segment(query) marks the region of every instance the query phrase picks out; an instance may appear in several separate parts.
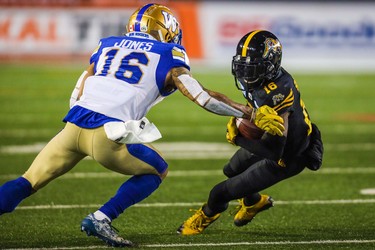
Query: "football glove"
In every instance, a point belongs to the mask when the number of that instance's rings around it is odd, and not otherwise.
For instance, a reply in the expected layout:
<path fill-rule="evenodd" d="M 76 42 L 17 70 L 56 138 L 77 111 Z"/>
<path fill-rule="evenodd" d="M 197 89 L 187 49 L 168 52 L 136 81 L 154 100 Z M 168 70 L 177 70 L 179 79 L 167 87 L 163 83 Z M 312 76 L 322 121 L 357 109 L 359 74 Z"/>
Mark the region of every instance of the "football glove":
<path fill-rule="evenodd" d="M 283 136 L 283 133 L 285 129 L 284 124 L 283 126 L 284 121 L 282 117 L 280 117 L 274 109 L 266 105 L 264 105 L 255 110 L 255 115 L 254 122 L 256 126 L 270 134 L 273 135 Z"/>
<path fill-rule="evenodd" d="M 320 131 L 317 126 L 313 123 L 312 124 L 312 132 L 310 136 L 310 142 L 309 146 L 305 152 L 303 154 L 305 162 L 307 168 L 314 171 L 315 171 L 321 168 L 323 157 L 324 149 Z"/>
<path fill-rule="evenodd" d="M 227 124 L 227 130 L 226 137 L 227 141 L 233 145 L 237 145 L 235 143 L 235 139 L 239 132 L 236 123 L 236 117 L 231 117 L 228 123 Z"/>

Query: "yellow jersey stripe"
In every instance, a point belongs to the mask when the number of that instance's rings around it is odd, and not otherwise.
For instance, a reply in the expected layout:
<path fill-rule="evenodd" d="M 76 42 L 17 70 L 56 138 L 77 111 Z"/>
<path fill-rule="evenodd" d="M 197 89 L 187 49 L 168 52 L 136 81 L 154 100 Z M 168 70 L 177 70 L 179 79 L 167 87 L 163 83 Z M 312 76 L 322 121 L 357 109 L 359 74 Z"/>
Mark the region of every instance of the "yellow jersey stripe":
<path fill-rule="evenodd" d="M 180 51 L 177 51 L 173 49 L 172 51 L 172 55 L 175 56 L 183 58 L 185 57 L 184 53 Z"/>
<path fill-rule="evenodd" d="M 275 111 L 278 111 L 282 109 L 293 105 L 294 101 L 295 100 L 293 100 L 286 102 L 284 100 L 284 102 L 280 104 L 275 107 L 274 106 Z"/>
<path fill-rule="evenodd" d="M 261 31 L 263 30 L 257 30 L 253 32 L 252 32 L 247 38 L 244 43 L 242 50 L 242 57 L 245 57 L 246 55 L 247 49 L 249 44 L 251 40 L 254 36 L 256 34 L 260 32 Z"/>
<path fill-rule="evenodd" d="M 285 108 L 293 105 L 293 101 L 290 102 L 286 102 L 288 103 L 283 102 L 282 104 L 284 105 L 280 106 L 278 104 L 278 107 L 273 109 L 277 112 Z"/>

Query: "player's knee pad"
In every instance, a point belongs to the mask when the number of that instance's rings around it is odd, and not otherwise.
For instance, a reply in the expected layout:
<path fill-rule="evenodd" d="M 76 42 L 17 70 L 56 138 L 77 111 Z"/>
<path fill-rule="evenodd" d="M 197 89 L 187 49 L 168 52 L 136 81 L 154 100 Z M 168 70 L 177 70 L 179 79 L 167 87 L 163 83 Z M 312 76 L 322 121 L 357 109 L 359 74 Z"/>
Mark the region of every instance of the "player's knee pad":
<path fill-rule="evenodd" d="M 127 144 L 126 147 L 127 145 L 128 152 L 132 155 L 154 167 L 158 172 L 159 173 L 163 173 L 167 170 L 168 166 L 167 162 L 154 150 L 142 144 Z"/>

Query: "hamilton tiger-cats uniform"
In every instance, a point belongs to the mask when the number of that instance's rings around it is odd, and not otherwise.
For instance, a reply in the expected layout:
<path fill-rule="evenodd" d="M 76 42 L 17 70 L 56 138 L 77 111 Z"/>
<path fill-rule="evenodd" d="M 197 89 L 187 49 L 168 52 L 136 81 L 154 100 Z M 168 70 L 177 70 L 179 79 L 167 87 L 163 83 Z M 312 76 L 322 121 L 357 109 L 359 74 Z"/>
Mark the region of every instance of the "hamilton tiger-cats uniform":
<path fill-rule="evenodd" d="M 266 134 L 261 140 L 255 141 L 250 141 L 240 136 L 236 136 L 236 144 L 241 147 L 232 157 L 224 167 L 224 173 L 229 179 L 215 186 L 211 192 L 208 201 L 209 208 L 216 208 L 215 213 L 221 212 L 226 209 L 227 203 L 224 201 L 254 196 L 259 192 L 283 180 L 291 177 L 301 172 L 305 167 L 302 154 L 308 147 L 310 139 L 309 136 L 312 126 L 306 109 L 301 99 L 297 84 L 291 76 L 286 70 L 281 69 L 279 75 L 272 81 L 268 82 L 248 93 L 247 100 L 250 106 L 257 108 L 263 105 L 268 105 L 276 110 L 280 115 L 286 112 L 290 113 L 288 122 L 289 126 L 287 139 L 282 149 L 282 158 L 272 159 L 273 146 L 266 142 L 265 147 L 258 147 L 255 145 L 263 140 L 267 142 Z M 219 197 L 219 192 L 224 198 L 224 200 Z"/>
<path fill-rule="evenodd" d="M 285 163 L 291 160 L 297 155 L 299 155 L 304 151 L 305 151 L 309 144 L 309 136 L 312 131 L 312 125 L 306 108 L 300 94 L 297 83 L 285 69 L 281 68 L 280 72 L 274 81 L 265 84 L 249 93 L 247 99 L 249 103 L 252 107 L 258 108 L 263 105 L 267 105 L 275 109 L 279 115 L 289 112 L 288 123 L 289 126 L 287 139 L 283 151 L 281 165 L 283 161 Z M 244 147 L 246 148 L 246 143 L 243 143 Z"/>
<path fill-rule="evenodd" d="M 281 67 L 282 45 L 274 34 L 266 30 L 254 30 L 241 37 L 232 60 L 232 71 L 237 89 L 241 90 L 250 107 L 259 110 L 266 108 L 275 110 L 282 119 L 284 128 L 282 133 L 264 133 L 260 139 L 247 139 L 239 133 L 239 129 L 236 123 L 236 119 L 232 117 L 227 124 L 226 140 L 230 143 L 241 147 L 238 150 L 224 167 L 223 172 L 229 178 L 217 184 L 210 190 L 208 201 L 190 217 L 181 224 L 177 232 L 183 235 L 189 235 L 200 234 L 211 224 L 219 218 L 220 214 L 226 210 L 230 201 L 239 200 L 239 206 L 234 218 L 234 224 L 239 227 L 247 224 L 260 212 L 273 206 L 273 200 L 270 196 L 258 193 L 277 183 L 300 173 L 306 167 L 316 170 L 322 165 L 323 146 L 317 126 L 311 122 L 296 83 L 290 74 Z M 254 124 L 258 126 L 255 119 Z"/>

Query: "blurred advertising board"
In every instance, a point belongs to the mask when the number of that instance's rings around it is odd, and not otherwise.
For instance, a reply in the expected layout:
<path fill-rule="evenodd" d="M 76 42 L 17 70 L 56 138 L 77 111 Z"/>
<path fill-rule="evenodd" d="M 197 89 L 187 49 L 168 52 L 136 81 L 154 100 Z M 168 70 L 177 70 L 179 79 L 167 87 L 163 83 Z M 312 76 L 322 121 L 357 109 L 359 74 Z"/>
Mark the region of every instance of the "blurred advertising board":
<path fill-rule="evenodd" d="M 175 13 L 180 22 L 183 29 L 183 43 L 192 62 L 196 62 L 216 67 L 230 68 L 230 63 L 239 39 L 248 32 L 255 29 L 268 29 L 279 37 L 283 46 L 283 57 L 284 65 L 303 70 L 369 70 L 375 71 L 375 3 L 306 2 L 272 2 L 268 3 L 256 2 L 218 2 L 212 1 L 204 2 L 184 2 L 178 1 L 167 4 Z M 127 5 L 112 7 L 108 6 L 91 8 L 86 6 L 80 6 L 72 8 L 52 7 L 24 7 L 20 8 L 1 6 L 0 11 L 0 60 L 21 59 L 29 57 L 40 58 L 46 57 L 60 59 L 64 57 L 73 58 L 88 58 L 101 37 L 123 34 L 129 17 L 136 7 Z"/>
<path fill-rule="evenodd" d="M 126 23 L 133 10 L 131 9 L 122 9 L 120 10 L 108 9 L 104 11 L 96 9 L 74 9 L 70 10 L 58 9 L 0 9 L 0 53 L 11 56 L 34 55 L 49 55 L 82 54 L 90 53 L 96 47 L 98 42 L 101 37 L 124 34 Z"/>
<path fill-rule="evenodd" d="M 283 60 L 285 64 L 294 68 L 304 70 L 330 70 L 334 69 L 345 70 L 371 70 L 375 73 L 375 3 L 306 2 L 302 1 L 298 3 L 284 2 L 280 3 L 274 2 L 261 3 L 229 2 L 218 4 L 208 2 L 201 5 L 199 11 L 200 23 L 204 24 L 201 28 L 202 41 L 205 60 L 218 65 L 229 65 L 234 54 L 237 43 L 242 36 L 252 30 L 259 29 L 266 29 L 271 31 L 280 39 L 283 46 Z"/>
<path fill-rule="evenodd" d="M 124 4 L 117 7 L 113 7 L 106 5 L 104 7 L 98 6 L 85 7 L 80 6 L 71 8 L 50 6 L 15 6 L 7 7 L 2 6 L 0 9 L 0 60 L 16 60 L 46 58 L 52 59 L 55 58 L 59 60 L 63 58 L 87 58 L 96 47 L 101 37 L 121 35 L 125 33 L 125 27 L 130 16 L 138 6 Z M 196 15 L 198 11 L 195 3 L 189 3 L 181 2 L 168 4 L 184 28 L 184 46 L 190 51 L 188 55 L 192 58 L 202 59 L 201 45 L 201 41 L 196 23 L 198 19 Z"/>

